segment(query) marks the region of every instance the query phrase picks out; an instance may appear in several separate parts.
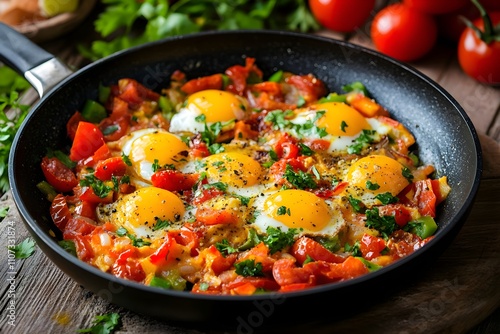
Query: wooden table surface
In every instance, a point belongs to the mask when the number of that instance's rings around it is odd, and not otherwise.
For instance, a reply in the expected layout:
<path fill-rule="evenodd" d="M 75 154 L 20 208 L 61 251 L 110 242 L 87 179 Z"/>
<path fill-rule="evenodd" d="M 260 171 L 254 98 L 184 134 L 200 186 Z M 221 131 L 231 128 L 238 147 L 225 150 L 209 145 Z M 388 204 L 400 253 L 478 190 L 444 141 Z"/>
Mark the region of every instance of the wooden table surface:
<path fill-rule="evenodd" d="M 466 76 L 458 67 L 454 46 L 439 44 L 430 55 L 419 61 L 410 64 L 444 87 L 463 107 L 471 119 L 480 135 L 484 158 L 484 172 L 478 195 L 469 218 L 453 243 L 422 276 L 417 282 L 412 282 L 403 291 L 399 291 L 366 310 L 333 324 L 318 324 L 313 332 L 323 333 L 344 332 L 358 333 L 368 331 L 372 333 L 500 333 L 500 229 L 500 216 L 495 209 L 500 207 L 500 89 L 481 85 Z M 1 290 L 0 313 L 0 333 L 75 333 L 77 329 L 90 327 L 94 316 L 112 312 L 119 312 L 122 324 L 115 333 L 219 333 L 211 329 L 202 330 L 175 326 L 134 313 L 113 305 L 81 287 L 63 273 L 38 249 L 29 259 L 15 261 L 15 268 L 13 272 L 7 265 L 8 222 L 14 222 L 16 244 L 29 236 L 10 198 L 10 193 L 5 193 L 0 200 L 0 208 L 9 206 L 9 214 L 0 225 L 0 247 L 5 250 L 0 253 L 0 284 Z M 61 58 L 68 64 L 77 68 L 81 65 L 82 59 L 76 52 L 74 46 L 88 31 L 90 24 L 90 19 L 74 32 L 64 38 L 41 45 Z M 319 35 L 346 40 L 368 47 L 373 48 L 365 28 L 349 36 L 323 31 Z M 12 288 L 11 272 L 15 273 L 15 312 L 8 311 Z M 310 328 L 297 326 L 297 332 L 311 332 Z M 13 320 L 14 327 L 8 323 Z"/>

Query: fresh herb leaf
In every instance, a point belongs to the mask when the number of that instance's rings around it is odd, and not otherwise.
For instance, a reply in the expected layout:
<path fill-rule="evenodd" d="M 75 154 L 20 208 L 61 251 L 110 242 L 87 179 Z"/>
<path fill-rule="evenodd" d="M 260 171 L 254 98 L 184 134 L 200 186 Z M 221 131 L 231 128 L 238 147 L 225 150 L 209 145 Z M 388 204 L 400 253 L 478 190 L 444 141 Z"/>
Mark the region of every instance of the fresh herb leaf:
<path fill-rule="evenodd" d="M 369 180 L 367 180 L 366 183 L 366 188 L 370 190 L 376 190 L 380 188 L 380 185 L 376 184 L 378 183 L 373 183 Z"/>
<path fill-rule="evenodd" d="M 108 195 L 112 190 L 112 188 L 104 183 L 104 182 L 98 179 L 92 174 L 87 174 L 89 175 L 85 175 L 84 179 L 80 180 L 80 186 L 85 187 L 91 187 L 93 191 L 98 197 L 103 198 L 107 197 Z"/>
<path fill-rule="evenodd" d="M 343 90 L 346 92 L 359 92 L 364 94 L 362 95 L 369 97 L 370 95 L 364 84 L 358 81 L 342 86 L 342 90 Z"/>
<path fill-rule="evenodd" d="M 238 250 L 231 246 L 228 241 L 227 239 L 224 239 L 220 242 L 215 244 L 215 246 L 223 256 L 226 256 L 233 253 L 237 252 Z"/>
<path fill-rule="evenodd" d="M 15 258 L 18 259 L 24 259 L 29 257 L 34 253 L 35 249 L 35 244 L 34 240 L 30 238 L 26 238 L 20 243 L 13 247 L 9 247 L 14 253 Z"/>
<path fill-rule="evenodd" d="M 402 171 L 402 175 L 408 180 L 408 182 L 412 183 L 414 178 L 414 177 L 410 169 L 406 167 L 404 167 Z"/>
<path fill-rule="evenodd" d="M 347 126 L 348 128 L 348 124 L 344 121 L 342 120 L 340 127 L 341 127 L 341 131 L 345 133 L 346 132 L 345 130 Z"/>
<path fill-rule="evenodd" d="M 307 264 L 308 263 L 315 262 L 315 258 L 314 260 L 308 253 L 306 257 L 306 258 L 303 263 L 303 265 Z"/>
<path fill-rule="evenodd" d="M 274 73 L 269 77 L 268 81 L 275 82 L 280 82 L 282 80 L 283 76 L 283 72 L 284 71 L 280 70 Z"/>
<path fill-rule="evenodd" d="M 384 238 L 386 238 L 396 230 L 397 225 L 394 216 L 380 216 L 378 208 L 376 207 L 372 209 L 366 210 L 366 217 L 365 226 L 371 228 L 375 229 L 381 233 Z"/>
<path fill-rule="evenodd" d="M 277 210 L 277 215 L 283 215 L 287 214 L 289 217 L 291 214 L 290 208 L 288 208 L 285 206 L 280 206 Z"/>
<path fill-rule="evenodd" d="M 124 154 L 123 152 L 121 156 L 121 157 L 124 163 L 128 166 L 132 166 L 131 160 L 130 160 L 129 156 Z"/>
<path fill-rule="evenodd" d="M 362 256 L 362 253 L 360 249 L 360 245 L 359 240 L 356 240 L 354 244 L 351 246 L 350 244 L 346 243 L 344 246 L 344 250 L 349 253 L 351 253 L 351 255 L 357 257 Z"/>
<path fill-rule="evenodd" d="M 157 218 L 155 224 L 152 229 L 154 231 L 155 231 L 169 227 L 171 223 L 169 220 L 163 220 L 159 218 Z"/>
<path fill-rule="evenodd" d="M 389 192 L 384 193 L 380 194 L 379 194 L 374 197 L 379 200 L 382 204 L 386 205 L 388 204 L 397 203 L 399 200 L 399 198 L 394 196 Z"/>
<path fill-rule="evenodd" d="M 62 240 L 57 243 L 66 251 L 76 257 L 77 256 L 76 247 L 74 241 L 70 240 Z"/>
<path fill-rule="evenodd" d="M 94 321 L 93 319 L 92 327 L 84 329 L 78 329 L 78 333 L 106 334 L 111 334 L 116 330 L 119 325 L 120 317 L 118 313 L 111 313 L 109 314 L 99 315 L 95 316 Z"/>
<path fill-rule="evenodd" d="M 314 151 L 308 146 L 302 143 L 298 143 L 300 155 L 301 154 L 306 156 L 310 156 L 314 154 Z"/>
<path fill-rule="evenodd" d="M 354 140 L 354 144 L 349 146 L 347 150 L 349 154 L 360 154 L 363 149 L 367 147 L 368 147 L 368 145 L 374 142 L 374 140 L 373 135 L 377 132 L 374 130 L 367 130 L 363 129 L 361 135 L 360 135 Z"/>
<path fill-rule="evenodd" d="M 262 263 L 258 262 L 257 263 L 252 259 L 247 259 L 249 260 L 242 261 L 234 265 L 236 269 L 236 273 L 243 276 L 247 277 L 251 276 L 252 277 L 259 277 L 264 276 L 262 269 L 263 269 Z"/>
<path fill-rule="evenodd" d="M 0 218 L 2 219 L 6 217 L 8 213 L 9 209 L 9 207 L 7 206 L 0 208 Z"/>
<path fill-rule="evenodd" d="M 358 212 L 363 212 L 364 206 L 361 200 L 359 200 L 355 198 L 350 195 L 349 194 L 348 200 L 352 207 L 353 207 L 354 211 L 360 213 Z"/>
<path fill-rule="evenodd" d="M 283 176 L 287 181 L 295 187 L 299 189 L 317 189 L 317 184 L 314 180 L 312 175 L 304 172 L 300 170 L 296 173 L 291 165 L 287 164 Z"/>
<path fill-rule="evenodd" d="M 288 230 L 287 232 L 282 232 L 280 228 L 276 228 L 269 226 L 266 230 L 266 235 L 261 237 L 261 240 L 269 247 L 271 255 L 289 246 L 293 245 L 295 237 L 299 230 L 293 228 Z"/>

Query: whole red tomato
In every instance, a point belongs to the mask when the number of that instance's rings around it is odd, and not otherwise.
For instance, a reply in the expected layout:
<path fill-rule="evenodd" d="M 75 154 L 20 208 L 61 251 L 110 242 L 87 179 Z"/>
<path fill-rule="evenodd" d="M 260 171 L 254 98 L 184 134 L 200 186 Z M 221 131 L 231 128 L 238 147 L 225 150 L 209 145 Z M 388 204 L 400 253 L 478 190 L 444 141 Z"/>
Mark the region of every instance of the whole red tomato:
<path fill-rule="evenodd" d="M 486 30 L 483 18 L 476 19 L 473 23 L 482 33 L 481 35 L 473 29 L 468 26 L 463 32 L 459 41 L 458 50 L 458 58 L 461 68 L 471 77 L 483 83 L 491 85 L 500 85 L 500 35 L 493 30 L 492 26 L 500 24 L 500 12 L 493 12 L 488 15 L 492 24 Z"/>
<path fill-rule="evenodd" d="M 437 37 L 437 25 L 433 16 L 414 10 L 402 3 L 395 3 L 384 8 L 378 12 L 373 21 L 371 27 L 371 37 L 377 49 L 383 53 L 401 61 L 414 61 L 428 53 L 435 44 Z"/>
<path fill-rule="evenodd" d="M 321 25 L 329 29 L 341 32 L 351 32 L 362 26 L 365 21 L 367 20 L 375 6 L 375 0 L 309 0 L 309 6 L 314 16 Z"/>
<path fill-rule="evenodd" d="M 441 14 L 451 12 L 457 10 L 462 7 L 466 5 L 470 0 L 403 0 L 403 4 L 404 3 L 413 9 L 414 9 L 430 14 Z"/>

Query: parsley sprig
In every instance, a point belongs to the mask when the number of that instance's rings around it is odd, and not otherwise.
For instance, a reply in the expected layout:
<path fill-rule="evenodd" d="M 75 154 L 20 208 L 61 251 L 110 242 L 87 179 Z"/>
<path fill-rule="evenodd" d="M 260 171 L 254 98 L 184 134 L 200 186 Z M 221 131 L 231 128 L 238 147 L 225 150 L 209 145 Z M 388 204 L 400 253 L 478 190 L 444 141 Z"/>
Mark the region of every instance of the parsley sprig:
<path fill-rule="evenodd" d="M 249 0 L 231 1 L 185 0 L 182 1 L 154 0 L 139 1 L 135 0 L 103 0 L 104 9 L 94 23 L 96 32 L 101 35 L 103 39 L 94 41 L 89 49 L 81 46 L 80 51 L 83 55 L 92 60 L 96 60 L 123 49 L 172 36 L 182 35 L 209 30 L 266 29 L 274 29 L 289 30 L 305 32 L 318 30 L 320 27 L 313 17 L 305 0 L 293 0 L 253 1 Z"/>

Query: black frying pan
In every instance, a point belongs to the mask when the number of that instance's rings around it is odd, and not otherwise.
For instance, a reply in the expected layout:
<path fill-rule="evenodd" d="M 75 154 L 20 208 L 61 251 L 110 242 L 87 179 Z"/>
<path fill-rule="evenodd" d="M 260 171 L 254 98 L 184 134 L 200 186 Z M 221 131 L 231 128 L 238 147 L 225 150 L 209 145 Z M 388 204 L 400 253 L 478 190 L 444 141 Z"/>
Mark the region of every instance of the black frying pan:
<path fill-rule="evenodd" d="M 329 320 L 344 315 L 346 310 L 358 310 L 367 299 L 376 300 L 381 293 L 420 272 L 448 246 L 466 220 L 478 188 L 482 165 L 480 145 L 475 129 L 464 111 L 452 97 L 433 81 L 410 67 L 370 50 L 344 42 L 325 38 L 287 32 L 265 31 L 237 31 L 233 32 L 210 32 L 172 38 L 128 50 L 96 62 L 80 70 L 61 82 L 34 107 L 17 134 L 10 156 L 9 177 L 14 200 L 28 229 L 44 252 L 57 266 L 81 285 L 107 300 L 137 312 L 171 321 L 179 321 L 184 324 L 222 327 L 244 331 L 253 330 L 270 325 L 287 326 L 299 322 Z M 331 91 L 341 91 L 341 85 L 355 81 L 363 82 L 377 101 L 388 109 L 394 118 L 405 124 L 416 138 L 421 159 L 436 166 L 438 175 L 447 175 L 453 192 L 439 210 L 437 219 L 439 227 L 435 238 L 423 248 L 396 263 L 371 274 L 348 281 L 297 292 L 282 294 L 247 296 L 209 296 L 157 289 L 114 277 L 76 259 L 60 248 L 50 231 L 56 231 L 48 212 L 49 204 L 42 194 L 37 191 L 36 184 L 44 178 L 39 166 L 47 147 L 59 148 L 68 146 L 65 125 L 70 116 L 81 107 L 86 99 L 96 99 L 99 83 L 111 84 L 124 77 L 131 77 L 157 91 L 169 84 L 169 77 L 174 70 L 181 69 L 191 78 L 223 71 L 233 64 L 244 64 L 245 56 L 254 57 L 266 76 L 280 69 L 301 74 L 313 73 L 325 82 Z M 12 47 L 22 50 L 25 57 L 21 63 L 11 58 L 9 65 L 21 67 L 23 73 L 53 57 L 29 45 L 19 46 L 19 38 L 6 37 L 6 26 L 0 26 L 1 53 Z"/>

